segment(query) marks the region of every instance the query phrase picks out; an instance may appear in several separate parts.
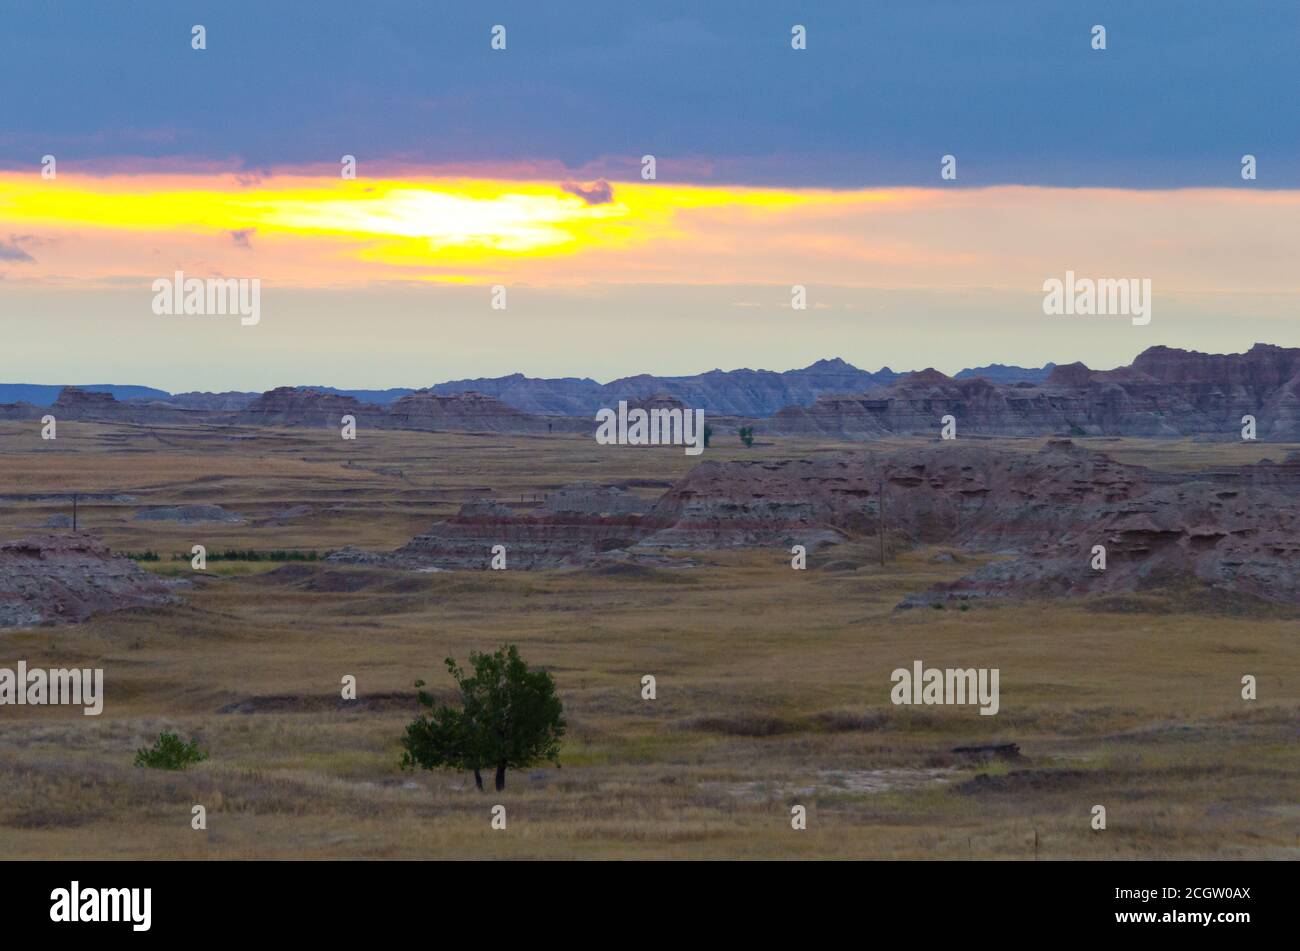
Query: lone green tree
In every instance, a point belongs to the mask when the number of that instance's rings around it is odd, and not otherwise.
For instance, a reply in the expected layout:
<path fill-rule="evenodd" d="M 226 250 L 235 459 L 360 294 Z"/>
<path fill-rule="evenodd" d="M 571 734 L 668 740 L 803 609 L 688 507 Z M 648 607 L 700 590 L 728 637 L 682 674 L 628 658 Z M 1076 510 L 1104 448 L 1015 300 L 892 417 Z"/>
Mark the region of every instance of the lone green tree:
<path fill-rule="evenodd" d="M 492 653 L 470 653 L 473 672 L 470 676 L 450 657 L 444 662 L 460 690 L 461 707 L 438 704 L 430 693 L 419 689 L 419 703 L 429 709 L 408 726 L 403 740 L 402 768 L 442 768 L 472 770 L 478 789 L 483 790 L 482 770 L 495 768 L 495 789 L 504 789 L 507 768 L 522 768 L 546 759 L 558 765 L 558 751 L 566 726 L 551 673 L 529 669 L 513 644 Z M 416 687 L 424 688 L 424 681 L 416 681 Z"/>
<path fill-rule="evenodd" d="M 738 434 L 743 444 L 748 448 L 752 447 L 754 439 L 753 432 L 753 427 L 739 427 Z"/>

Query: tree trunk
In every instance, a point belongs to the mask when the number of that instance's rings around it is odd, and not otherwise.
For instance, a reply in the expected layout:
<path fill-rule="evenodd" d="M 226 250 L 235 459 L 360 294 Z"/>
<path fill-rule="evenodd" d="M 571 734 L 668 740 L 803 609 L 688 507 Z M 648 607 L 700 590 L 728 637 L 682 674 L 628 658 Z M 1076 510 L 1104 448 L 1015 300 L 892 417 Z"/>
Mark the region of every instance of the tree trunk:
<path fill-rule="evenodd" d="M 497 791 L 501 791 L 505 788 L 506 764 L 502 763 L 497 766 L 495 781 L 495 787 Z"/>
<path fill-rule="evenodd" d="M 481 774 L 479 769 L 475 768 L 473 771 L 477 787 L 479 791 L 483 791 L 484 788 Z"/>

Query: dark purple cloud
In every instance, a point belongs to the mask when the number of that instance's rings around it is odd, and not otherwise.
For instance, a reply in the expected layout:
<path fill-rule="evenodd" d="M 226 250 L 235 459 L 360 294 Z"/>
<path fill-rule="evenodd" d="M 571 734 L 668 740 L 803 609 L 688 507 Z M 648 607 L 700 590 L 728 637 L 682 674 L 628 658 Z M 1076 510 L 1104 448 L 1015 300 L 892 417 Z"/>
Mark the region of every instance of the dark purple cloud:
<path fill-rule="evenodd" d="M 19 245 L 23 237 L 11 235 L 9 242 L 0 240 L 0 261 L 32 262 L 36 260 Z"/>
<path fill-rule="evenodd" d="M 613 198 L 612 188 L 606 180 L 601 179 L 591 184 L 586 184 L 574 182 L 566 182 L 562 184 L 563 190 L 579 197 L 588 205 L 597 205 L 610 203 Z"/>

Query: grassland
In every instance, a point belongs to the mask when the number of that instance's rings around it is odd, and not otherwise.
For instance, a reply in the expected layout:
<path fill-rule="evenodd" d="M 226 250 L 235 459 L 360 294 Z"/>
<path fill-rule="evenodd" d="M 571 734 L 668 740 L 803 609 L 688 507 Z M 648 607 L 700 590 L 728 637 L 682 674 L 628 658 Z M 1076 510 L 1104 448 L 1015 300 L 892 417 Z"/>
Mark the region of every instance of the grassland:
<path fill-rule="evenodd" d="M 881 569 L 866 538 L 833 553 L 855 570 L 824 570 L 830 555 L 795 573 L 783 551 L 700 553 L 695 568 L 609 575 L 583 571 L 416 574 L 300 563 L 214 562 L 201 576 L 168 559 L 145 567 L 192 579 L 182 605 L 101 615 L 82 625 L 0 633 L 0 664 L 104 667 L 108 702 L 98 719 L 64 708 L 0 707 L 0 856 L 25 857 L 598 858 L 1295 858 L 1300 852 L 1300 655 L 1296 618 L 1261 612 L 1213 613 L 1176 592 L 1126 601 L 1121 612 L 1085 603 L 1039 602 L 950 610 L 894 610 L 904 595 L 971 569 L 972 555 L 937 561 L 934 548 L 895 553 Z M 20 537 L 68 506 L 51 493 L 117 494 L 79 505 L 79 523 L 118 550 L 271 549 L 395 548 L 469 498 L 527 499 L 574 480 L 627 481 L 649 497 L 699 461 L 676 451 L 612 449 L 580 439 L 371 432 L 348 444 L 331 431 L 151 429 L 60 422 L 58 441 L 43 444 L 29 424 L 0 424 L 0 538 Z M 399 736 L 415 712 L 414 679 L 447 690 L 441 659 L 508 642 L 554 672 L 570 724 L 561 766 L 511 772 L 504 793 L 478 793 L 464 774 L 401 772 Z M 1000 667 L 1001 713 L 982 718 L 974 707 L 892 707 L 890 672 L 919 658 L 928 666 Z M 1091 443 L 1125 460 L 1179 469 L 1283 457 L 1278 446 L 1127 441 Z M 211 759 L 181 774 L 132 768 L 133 753 L 165 728 L 199 737 Z M 221 504 L 247 521 L 194 525 L 134 520 L 142 505 Z M 795 457 L 844 447 L 784 439 L 746 449 L 722 433 L 705 459 Z M 978 764 L 951 752 L 956 745 L 997 741 L 1019 743 L 1024 760 Z M 359 703 L 338 699 L 343 675 L 357 676 Z M 1240 699 L 1241 675 L 1258 676 L 1259 700 Z M 507 805 L 509 829 L 491 831 L 489 808 Z M 790 806 L 808 807 L 808 830 L 790 829 Z M 206 806 L 208 830 L 191 830 L 191 805 Z M 1092 805 L 1106 805 L 1108 829 L 1090 829 Z M 642 675 L 657 677 L 658 699 L 640 699 Z M 1041 440 L 995 441 L 1031 452 Z"/>

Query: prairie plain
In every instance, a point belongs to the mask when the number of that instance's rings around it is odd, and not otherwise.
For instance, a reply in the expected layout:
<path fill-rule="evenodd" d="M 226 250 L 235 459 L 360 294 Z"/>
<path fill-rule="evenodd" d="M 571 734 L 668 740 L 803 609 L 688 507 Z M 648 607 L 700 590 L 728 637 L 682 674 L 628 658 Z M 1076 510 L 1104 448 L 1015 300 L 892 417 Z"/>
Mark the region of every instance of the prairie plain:
<path fill-rule="evenodd" d="M 190 570 L 189 548 L 326 553 L 344 546 L 391 550 L 478 497 L 521 505 L 577 479 L 621 485 L 652 499 L 699 461 L 677 450 L 597 446 L 590 438 L 371 431 L 345 443 L 335 430 L 127 426 L 69 422 L 47 443 L 30 424 L 0 423 L 0 539 L 35 534 L 79 492 L 78 526 L 122 553 L 158 552 L 144 567 L 181 583 L 179 604 L 97 615 L 83 624 L 0 631 L 0 665 L 104 667 L 105 712 L 86 718 L 78 708 L 0 707 L 0 855 L 6 858 L 1000 858 L 1296 858 L 1300 853 L 1300 617 L 1285 609 L 1214 601 L 1189 588 L 1118 599 L 1011 601 L 954 609 L 896 611 L 903 597 L 996 556 L 891 543 L 882 568 L 874 536 L 811 554 L 807 571 L 792 571 L 788 550 L 692 552 L 690 568 L 425 573 L 307 561 L 211 560 L 203 573 Z M 504 792 L 478 792 L 465 774 L 401 771 L 399 737 L 417 711 L 414 680 L 450 698 L 443 660 L 509 643 L 554 674 L 569 724 L 560 764 L 510 772 Z M 974 707 L 894 707 L 889 673 L 918 659 L 929 666 L 1000 668 L 1001 712 L 986 718 Z M 1079 440 L 1122 461 L 1178 470 L 1282 458 L 1293 446 L 1123 439 Z M 908 439 L 854 444 L 763 438 L 748 450 L 731 434 L 719 434 L 703 459 L 782 459 L 844 449 L 895 449 Z M 133 753 L 165 729 L 196 737 L 211 759 L 178 773 L 133 768 Z M 243 520 L 194 524 L 136 519 L 144 507 L 218 504 Z M 991 759 L 952 752 L 956 746 L 1015 742 L 1020 759 Z M 986 443 L 1034 452 L 1045 440 L 997 439 Z M 1258 700 L 1241 699 L 1241 677 L 1258 677 Z M 357 677 L 358 701 L 340 699 L 343 676 Z M 490 808 L 506 805 L 508 829 L 491 829 Z M 807 807 L 807 830 L 790 828 L 794 804 Z M 657 700 L 640 698 L 644 674 L 657 678 Z M 193 805 L 206 807 L 207 830 L 191 829 Z M 1091 829 L 1093 806 L 1106 806 L 1107 829 Z"/>

